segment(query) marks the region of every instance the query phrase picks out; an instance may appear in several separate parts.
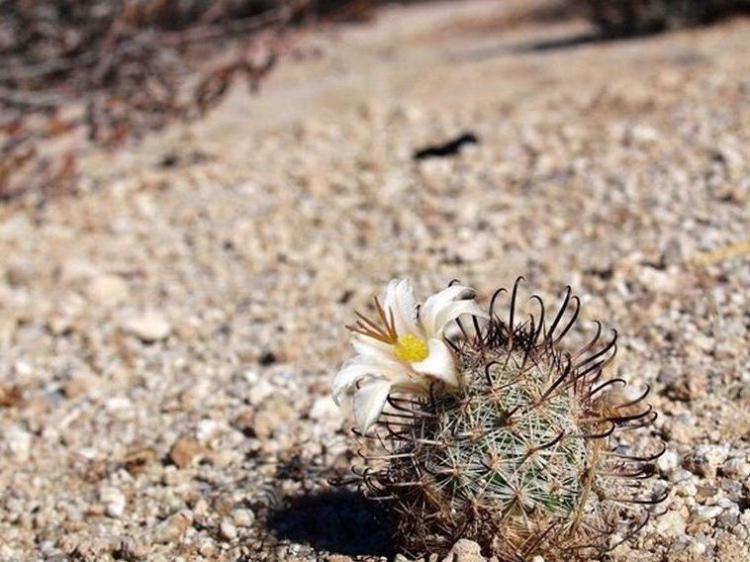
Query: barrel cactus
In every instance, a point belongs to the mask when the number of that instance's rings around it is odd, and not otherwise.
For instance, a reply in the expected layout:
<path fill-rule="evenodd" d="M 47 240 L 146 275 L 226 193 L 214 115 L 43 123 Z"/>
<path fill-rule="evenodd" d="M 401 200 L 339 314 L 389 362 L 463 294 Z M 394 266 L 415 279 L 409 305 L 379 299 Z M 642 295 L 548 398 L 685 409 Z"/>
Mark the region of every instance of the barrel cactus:
<path fill-rule="evenodd" d="M 576 331 L 581 301 L 568 288 L 559 308 L 550 316 L 539 296 L 529 298 L 535 310 L 525 314 L 519 308 L 519 281 L 510 292 L 506 315 L 501 317 L 497 308 L 504 290 L 497 291 L 486 310 L 477 305 L 471 288 L 455 285 L 416 306 L 408 281 L 391 282 L 381 304 L 376 299 L 376 320 L 360 315 L 358 323 L 351 327 L 358 356 L 343 366 L 334 383 L 335 399 L 351 398 L 365 465 L 357 471 L 364 494 L 387 503 L 396 518 L 401 550 L 413 555 L 445 551 L 461 537 L 478 541 L 485 553 L 506 561 L 527 560 L 537 554 L 568 560 L 572 553 L 600 552 L 612 548 L 642 528 L 666 492 L 653 484 L 654 462 L 665 449 L 653 439 L 634 440 L 657 416 L 644 401 L 648 392 L 622 399 L 625 380 L 605 377 L 604 371 L 616 353 L 616 332 L 604 339 L 600 323 L 588 342 L 572 350 L 563 345 L 567 335 Z"/>

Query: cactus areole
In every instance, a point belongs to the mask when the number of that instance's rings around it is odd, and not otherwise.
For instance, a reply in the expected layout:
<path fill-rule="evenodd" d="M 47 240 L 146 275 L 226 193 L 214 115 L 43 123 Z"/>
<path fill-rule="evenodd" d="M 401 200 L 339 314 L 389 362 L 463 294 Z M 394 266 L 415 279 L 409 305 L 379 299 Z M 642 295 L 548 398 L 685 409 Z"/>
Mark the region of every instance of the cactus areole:
<path fill-rule="evenodd" d="M 625 380 L 606 376 L 605 369 L 615 357 L 617 333 L 604 337 L 601 323 L 578 349 L 570 349 L 564 340 L 578 334 L 580 300 L 567 289 L 559 307 L 550 314 L 540 297 L 519 298 L 520 278 L 509 292 L 499 289 L 493 296 L 485 314 L 455 317 L 456 335 L 444 338 L 453 355 L 458 384 L 453 386 L 434 378 L 423 392 L 390 392 L 380 416 L 368 432 L 357 431 L 365 466 L 354 469 L 366 496 L 386 502 L 396 519 L 401 550 L 412 555 L 446 552 L 460 537 L 478 541 L 485 553 L 506 561 L 523 561 L 540 554 L 552 560 L 599 554 L 620 544 L 645 526 L 656 505 L 666 498 L 666 489 L 653 480 L 654 462 L 664 451 L 663 444 L 649 433 L 656 414 L 645 401 L 648 391 L 634 395 L 623 392 Z M 502 317 L 499 308 L 504 296 L 507 302 Z"/>

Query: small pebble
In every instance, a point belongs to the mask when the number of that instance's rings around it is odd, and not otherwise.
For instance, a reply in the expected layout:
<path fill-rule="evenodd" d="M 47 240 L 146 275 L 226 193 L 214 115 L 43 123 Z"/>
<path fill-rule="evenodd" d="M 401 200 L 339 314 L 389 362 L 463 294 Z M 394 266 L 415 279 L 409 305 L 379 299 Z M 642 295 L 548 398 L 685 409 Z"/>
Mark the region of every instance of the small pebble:
<path fill-rule="evenodd" d="M 131 537 L 127 537 L 122 540 L 120 547 L 120 550 L 123 558 L 128 561 L 137 560 L 144 560 L 148 557 L 150 549 L 150 545 L 145 541 Z"/>
<path fill-rule="evenodd" d="M 694 513 L 698 521 L 708 521 L 714 519 L 720 515 L 724 510 L 721 506 L 699 506 Z"/>
<path fill-rule="evenodd" d="M 475 542 L 465 539 L 460 539 L 451 549 L 448 554 L 443 560 L 443 562 L 485 562 L 485 560 L 481 553 L 481 547 Z"/>
<path fill-rule="evenodd" d="M 237 538 L 238 534 L 236 526 L 228 519 L 224 518 L 220 525 L 220 532 L 222 537 L 226 540 L 231 541 Z"/>
<path fill-rule="evenodd" d="M 162 313 L 155 311 L 148 311 L 139 316 L 132 317 L 125 321 L 123 326 L 126 331 L 134 335 L 145 343 L 153 343 L 165 339 L 171 334 L 172 326 Z"/>
<path fill-rule="evenodd" d="M 179 468 L 186 468 L 192 464 L 193 460 L 201 456 L 205 453 L 205 447 L 198 441 L 190 437 L 181 437 L 170 447 L 169 456 L 170 460 Z"/>
<path fill-rule="evenodd" d="M 107 515 L 113 518 L 120 518 L 124 513 L 126 505 L 126 499 L 123 493 L 118 488 L 105 488 L 100 494 L 100 499 L 105 506 L 105 511 Z"/>
<path fill-rule="evenodd" d="M 18 462 L 26 462 L 30 459 L 30 454 L 33 437 L 31 434 L 18 424 L 14 424 L 4 431 L 4 438 L 7 447 L 11 453 Z"/>
<path fill-rule="evenodd" d="M 255 519 L 255 515 L 253 511 L 249 509 L 240 508 L 232 511 L 231 517 L 233 521 L 237 526 L 242 527 L 251 527 Z"/>
<path fill-rule="evenodd" d="M 129 295 L 128 283 L 122 277 L 115 275 L 101 275 L 92 279 L 88 285 L 87 292 L 89 299 L 95 303 L 107 307 L 115 306 L 127 300 Z"/>
<path fill-rule="evenodd" d="M 161 543 L 168 543 L 178 541 L 192 524 L 192 516 L 189 511 L 182 511 L 172 515 L 157 526 L 154 532 L 154 541 Z"/>

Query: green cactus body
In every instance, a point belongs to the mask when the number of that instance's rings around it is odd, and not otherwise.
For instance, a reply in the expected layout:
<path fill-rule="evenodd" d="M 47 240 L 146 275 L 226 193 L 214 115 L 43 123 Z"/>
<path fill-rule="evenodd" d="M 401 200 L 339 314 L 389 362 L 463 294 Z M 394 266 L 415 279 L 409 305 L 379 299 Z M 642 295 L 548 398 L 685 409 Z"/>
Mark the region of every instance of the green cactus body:
<path fill-rule="evenodd" d="M 656 415 L 639 400 L 617 404 L 607 395 L 622 379 L 601 381 L 604 367 L 614 358 L 616 335 L 600 343 L 601 327 L 591 341 L 576 353 L 564 351 L 560 342 L 576 323 L 581 304 L 569 292 L 549 328 L 545 328 L 544 307 L 538 298 L 537 316 L 515 325 L 517 284 L 512 294 L 509 320 L 500 320 L 491 304 L 491 320 L 482 328 L 475 319 L 475 328 L 452 343 L 461 380 L 461 388 L 450 393 L 436 383 L 428 398 L 392 397 L 374 436 L 367 437 L 369 465 L 361 477 L 368 496 L 387 500 L 398 518 L 402 547 L 411 554 L 446 551 L 459 537 L 477 540 L 485 552 L 506 560 L 525 560 L 538 553 L 551 557 L 591 548 L 604 551 L 642 526 L 650 513 L 643 507 L 660 502 L 664 496 L 643 484 L 653 473 L 653 460 L 664 450 L 654 446 L 652 455 L 625 454 L 614 437 L 619 431 L 648 425 Z"/>

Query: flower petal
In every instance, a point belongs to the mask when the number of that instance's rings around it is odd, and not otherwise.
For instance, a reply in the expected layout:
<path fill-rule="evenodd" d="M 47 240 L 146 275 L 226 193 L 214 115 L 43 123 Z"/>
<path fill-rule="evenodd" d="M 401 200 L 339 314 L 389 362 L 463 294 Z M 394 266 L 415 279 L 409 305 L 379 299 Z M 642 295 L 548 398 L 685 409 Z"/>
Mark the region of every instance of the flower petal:
<path fill-rule="evenodd" d="M 441 340 L 435 338 L 428 340 L 429 355 L 425 360 L 416 363 L 412 363 L 412 367 L 416 372 L 431 376 L 446 383 L 451 386 L 458 386 L 458 380 L 452 352 L 446 343 Z"/>
<path fill-rule="evenodd" d="M 382 412 L 387 398 L 391 388 L 391 383 L 387 380 L 376 378 L 372 378 L 361 385 L 354 396 L 353 411 L 358 427 L 362 433 L 366 433 L 369 428 L 376 422 Z"/>
<path fill-rule="evenodd" d="M 441 338 L 445 327 L 449 322 L 464 314 L 468 314 L 483 317 L 488 317 L 487 313 L 474 300 L 475 292 L 470 286 L 454 285 L 429 297 L 420 310 L 420 321 L 427 336 L 431 338 Z"/>
<path fill-rule="evenodd" d="M 414 294 L 413 287 L 409 279 L 392 279 L 387 286 L 383 298 L 383 310 L 388 317 L 392 312 L 396 333 L 400 336 L 406 334 L 419 334 L 417 320 L 417 305 Z"/>
<path fill-rule="evenodd" d="M 340 404 L 340 395 L 348 391 L 361 380 L 365 378 L 378 376 L 393 381 L 397 381 L 402 379 L 406 376 L 407 368 L 405 364 L 399 362 L 387 360 L 377 357 L 357 355 L 344 363 L 336 375 L 332 384 L 332 392 L 334 400 L 337 404 Z"/>
<path fill-rule="evenodd" d="M 479 304 L 473 301 L 460 301 L 453 303 L 445 308 L 435 319 L 436 332 L 434 336 L 442 337 L 446 327 L 450 322 L 464 315 L 473 316 L 480 318 L 489 318 L 488 314 Z"/>

